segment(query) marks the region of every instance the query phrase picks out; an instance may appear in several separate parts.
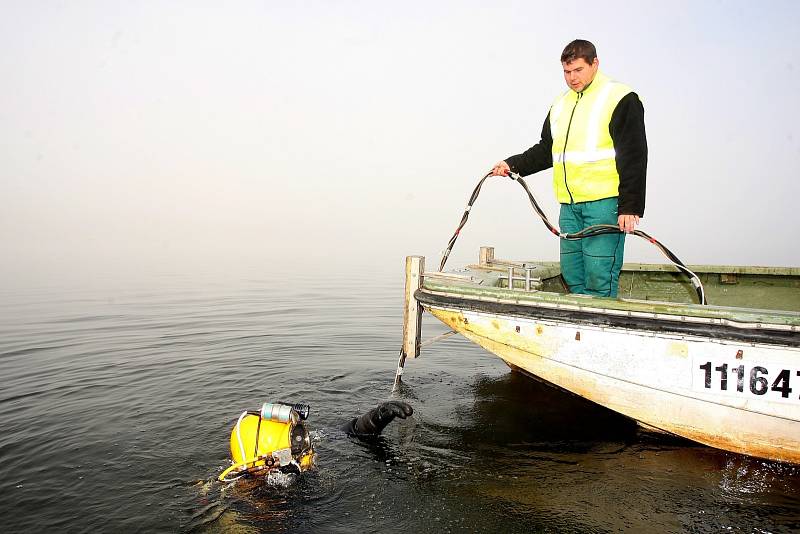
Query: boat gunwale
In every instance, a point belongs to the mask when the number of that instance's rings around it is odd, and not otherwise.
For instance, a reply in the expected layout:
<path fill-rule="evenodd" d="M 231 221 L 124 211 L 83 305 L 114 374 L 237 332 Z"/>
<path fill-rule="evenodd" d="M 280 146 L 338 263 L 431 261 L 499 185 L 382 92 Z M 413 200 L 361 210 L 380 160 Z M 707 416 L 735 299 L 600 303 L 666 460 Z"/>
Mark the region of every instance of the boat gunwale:
<path fill-rule="evenodd" d="M 765 328 L 783 330 L 800 331 L 800 312 L 789 310 L 778 310 L 683 303 L 625 298 L 596 297 L 587 295 L 565 294 L 540 290 L 528 291 L 480 285 L 480 282 L 466 279 L 456 280 L 447 277 L 450 273 L 433 273 L 424 273 L 422 284 L 422 288 L 434 291 L 457 294 L 480 300 L 505 302 L 523 305 L 545 307 L 572 307 L 577 309 L 612 315 L 617 314 L 629 315 L 633 313 L 644 314 L 649 317 L 668 320 L 687 321 L 727 321 L 733 326 L 745 328 Z"/>
<path fill-rule="evenodd" d="M 528 319 L 538 319 L 589 325 L 625 328 L 645 333 L 672 335 L 691 335 L 712 339 L 800 348 L 800 330 L 795 326 L 734 323 L 726 320 L 695 317 L 683 317 L 649 313 L 640 313 L 617 310 L 609 314 L 600 309 L 552 303 L 535 303 L 495 298 L 485 298 L 432 290 L 424 287 L 415 292 L 414 297 L 425 307 L 443 307 L 502 315 L 516 316 Z"/>

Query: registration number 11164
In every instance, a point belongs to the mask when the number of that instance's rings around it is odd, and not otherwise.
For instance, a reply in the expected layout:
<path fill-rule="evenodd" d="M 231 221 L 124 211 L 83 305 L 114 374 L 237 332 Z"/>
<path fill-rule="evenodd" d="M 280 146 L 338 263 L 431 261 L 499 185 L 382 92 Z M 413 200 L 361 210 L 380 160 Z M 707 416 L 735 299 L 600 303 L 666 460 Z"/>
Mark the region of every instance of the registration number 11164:
<path fill-rule="evenodd" d="M 800 371 L 791 369 L 772 369 L 759 365 L 748 366 L 741 364 L 720 363 L 708 361 L 699 365 L 700 378 L 704 389 L 748 395 L 765 396 L 770 399 L 781 400 L 800 399 Z M 794 392 L 796 388 L 799 392 Z M 795 388 L 791 386 L 795 384 Z"/>

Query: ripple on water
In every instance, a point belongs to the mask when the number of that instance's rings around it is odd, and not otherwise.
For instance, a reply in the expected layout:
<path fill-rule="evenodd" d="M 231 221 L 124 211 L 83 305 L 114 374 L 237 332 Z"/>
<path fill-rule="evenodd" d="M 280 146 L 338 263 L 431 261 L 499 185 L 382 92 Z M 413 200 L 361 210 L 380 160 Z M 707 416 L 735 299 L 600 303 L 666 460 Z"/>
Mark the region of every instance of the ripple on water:
<path fill-rule="evenodd" d="M 0 317 L 0 353 L 4 382 L 0 394 L 0 471 L 0 508 L 5 531 L 74 531 L 333 532 L 438 531 L 447 532 L 716 531 L 732 526 L 741 530 L 789 531 L 800 528 L 800 475 L 797 468 L 742 457 L 640 432 L 629 420 L 511 372 L 495 358 L 455 336 L 427 348 L 422 357 L 408 362 L 399 396 L 414 405 L 415 416 L 388 428 L 383 438 L 367 444 L 347 437 L 339 429 L 343 423 L 389 397 L 400 337 L 402 279 L 386 279 L 367 285 L 351 279 L 273 277 L 226 284 L 215 281 L 199 284 L 170 279 L 175 286 L 5 292 Z M 227 463 L 229 433 L 239 413 L 269 400 L 305 401 L 312 405 L 310 425 L 319 455 L 319 467 L 301 476 L 221 484 L 214 480 Z M 424 330 L 431 335 L 445 331 L 426 316 Z"/>

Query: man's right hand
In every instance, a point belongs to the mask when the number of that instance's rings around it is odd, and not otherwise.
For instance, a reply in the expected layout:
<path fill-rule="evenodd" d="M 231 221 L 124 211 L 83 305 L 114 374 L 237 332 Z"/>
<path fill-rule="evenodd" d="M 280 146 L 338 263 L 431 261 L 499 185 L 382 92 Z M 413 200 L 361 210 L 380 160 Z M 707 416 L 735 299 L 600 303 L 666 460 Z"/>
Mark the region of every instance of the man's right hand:
<path fill-rule="evenodd" d="M 490 174 L 493 176 L 508 176 L 510 171 L 509 165 L 504 161 L 500 161 L 493 167 Z"/>

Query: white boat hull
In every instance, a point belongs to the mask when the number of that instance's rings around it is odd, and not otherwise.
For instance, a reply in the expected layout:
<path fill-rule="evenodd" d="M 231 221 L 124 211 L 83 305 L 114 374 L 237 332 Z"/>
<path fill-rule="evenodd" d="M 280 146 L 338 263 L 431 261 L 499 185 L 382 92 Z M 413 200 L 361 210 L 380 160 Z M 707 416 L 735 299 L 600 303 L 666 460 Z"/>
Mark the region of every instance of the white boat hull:
<path fill-rule="evenodd" d="M 701 335 L 670 334 L 629 329 L 517 317 L 426 304 L 426 309 L 444 323 L 501 358 L 507 363 L 555 385 L 652 427 L 714 447 L 758 457 L 800 464 L 800 348 L 712 339 Z"/>

